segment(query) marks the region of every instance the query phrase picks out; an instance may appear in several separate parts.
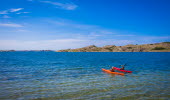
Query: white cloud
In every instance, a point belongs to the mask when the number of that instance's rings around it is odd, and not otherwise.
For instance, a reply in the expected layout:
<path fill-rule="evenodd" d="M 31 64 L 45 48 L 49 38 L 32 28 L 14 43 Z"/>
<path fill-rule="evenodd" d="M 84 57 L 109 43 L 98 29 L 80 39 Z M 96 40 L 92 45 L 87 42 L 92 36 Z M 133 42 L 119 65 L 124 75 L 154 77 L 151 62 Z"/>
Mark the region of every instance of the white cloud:
<path fill-rule="evenodd" d="M 10 12 L 15 12 L 25 9 L 23 8 L 19 8 L 13 9 L 13 8 L 8 11 Z"/>
<path fill-rule="evenodd" d="M 39 2 L 50 4 L 57 6 L 57 8 L 59 8 L 67 10 L 75 10 L 78 6 L 72 3 L 62 3 L 58 2 L 46 1 L 41 1 Z"/>
<path fill-rule="evenodd" d="M 0 26 L 5 27 L 23 27 L 23 25 L 12 23 L 0 23 Z"/>
<path fill-rule="evenodd" d="M 8 14 L 17 12 L 23 10 L 25 8 L 12 8 L 7 10 L 1 11 L 0 10 L 0 14 Z"/>

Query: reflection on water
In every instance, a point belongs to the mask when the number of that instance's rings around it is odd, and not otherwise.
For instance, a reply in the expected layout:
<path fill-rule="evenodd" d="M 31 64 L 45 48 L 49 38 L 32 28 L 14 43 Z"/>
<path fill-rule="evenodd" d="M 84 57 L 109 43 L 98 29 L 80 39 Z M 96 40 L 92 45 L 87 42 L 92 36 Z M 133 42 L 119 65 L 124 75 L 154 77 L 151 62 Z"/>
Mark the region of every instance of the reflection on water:
<path fill-rule="evenodd" d="M 28 100 L 32 99 L 39 100 L 73 100 L 77 99 L 96 100 L 135 100 L 156 99 L 169 100 L 169 87 L 170 81 L 169 76 L 169 72 L 170 58 L 169 60 L 170 53 L 67 53 L 45 52 L 1 52 L 0 55 L 0 99 L 4 100 L 8 99 L 13 100 Z M 125 63 L 127 63 L 126 69 L 133 71 L 133 73 L 128 73 L 124 76 L 105 73 L 101 71 L 101 68 L 111 69 L 108 65 L 118 66 Z"/>

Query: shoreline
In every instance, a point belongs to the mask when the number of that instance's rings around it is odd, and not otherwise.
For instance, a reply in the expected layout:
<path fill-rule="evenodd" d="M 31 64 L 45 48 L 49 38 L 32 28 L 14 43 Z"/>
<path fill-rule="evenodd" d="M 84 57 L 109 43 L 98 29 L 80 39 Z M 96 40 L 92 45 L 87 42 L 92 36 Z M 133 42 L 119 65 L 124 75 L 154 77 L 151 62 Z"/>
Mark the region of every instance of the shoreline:
<path fill-rule="evenodd" d="M 13 50 L 15 49 L 7 50 L 0 50 L 0 52 L 170 52 L 170 42 L 162 42 L 162 43 L 146 44 L 138 45 L 130 44 L 123 46 L 107 45 L 102 47 L 98 47 L 94 45 L 92 45 L 85 47 L 75 49 L 71 49 L 55 50 L 49 50 L 51 49 L 45 50 Z"/>

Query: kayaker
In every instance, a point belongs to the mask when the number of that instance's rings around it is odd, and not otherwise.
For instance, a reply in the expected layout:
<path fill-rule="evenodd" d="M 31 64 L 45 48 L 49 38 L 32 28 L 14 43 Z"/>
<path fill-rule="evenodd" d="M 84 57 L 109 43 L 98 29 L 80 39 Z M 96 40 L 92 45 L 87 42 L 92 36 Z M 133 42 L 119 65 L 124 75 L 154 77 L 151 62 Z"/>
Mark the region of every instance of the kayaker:
<path fill-rule="evenodd" d="M 115 70 L 113 66 L 110 70 L 111 72 L 115 72 Z"/>
<path fill-rule="evenodd" d="M 123 70 L 125 69 L 124 65 L 121 65 L 122 68 L 119 69 Z"/>

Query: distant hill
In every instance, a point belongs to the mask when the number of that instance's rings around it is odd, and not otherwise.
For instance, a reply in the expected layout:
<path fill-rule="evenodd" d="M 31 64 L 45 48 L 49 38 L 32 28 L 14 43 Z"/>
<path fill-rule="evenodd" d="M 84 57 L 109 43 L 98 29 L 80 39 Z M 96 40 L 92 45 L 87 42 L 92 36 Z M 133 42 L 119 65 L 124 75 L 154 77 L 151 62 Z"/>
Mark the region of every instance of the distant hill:
<path fill-rule="evenodd" d="M 139 45 L 135 45 L 131 44 L 123 46 L 107 45 L 102 47 L 98 47 L 94 45 L 91 45 L 86 47 L 74 49 L 71 49 L 59 50 L 56 52 L 170 52 L 170 42 L 164 42 L 160 43 L 148 44 Z"/>

